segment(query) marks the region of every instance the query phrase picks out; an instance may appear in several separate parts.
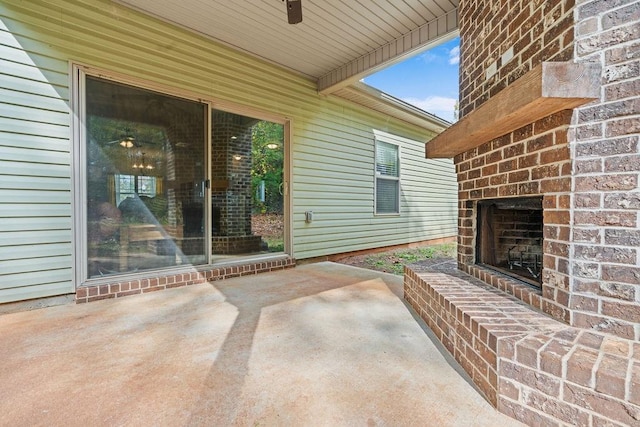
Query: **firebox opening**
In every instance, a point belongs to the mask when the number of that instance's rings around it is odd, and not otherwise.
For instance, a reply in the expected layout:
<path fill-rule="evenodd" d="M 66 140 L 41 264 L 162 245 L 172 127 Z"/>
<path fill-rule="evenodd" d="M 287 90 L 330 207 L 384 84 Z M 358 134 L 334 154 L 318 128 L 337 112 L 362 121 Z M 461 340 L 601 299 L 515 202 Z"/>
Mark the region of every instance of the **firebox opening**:
<path fill-rule="evenodd" d="M 521 198 L 491 199 L 478 201 L 477 208 L 476 263 L 493 269 L 513 277 L 538 288 L 541 288 L 542 276 L 543 216 L 542 197 L 522 197 Z"/>

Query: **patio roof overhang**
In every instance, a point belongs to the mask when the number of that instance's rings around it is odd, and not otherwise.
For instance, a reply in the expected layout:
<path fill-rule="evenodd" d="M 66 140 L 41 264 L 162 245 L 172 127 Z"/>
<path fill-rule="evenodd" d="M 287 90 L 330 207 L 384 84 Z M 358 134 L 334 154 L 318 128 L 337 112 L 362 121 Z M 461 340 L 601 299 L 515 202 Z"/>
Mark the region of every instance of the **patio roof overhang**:
<path fill-rule="evenodd" d="M 179 2 L 168 0 L 115 0 L 124 5 L 204 35 L 224 44 L 292 71 L 316 82 L 318 94 L 339 96 L 405 120 L 422 114 L 422 110 L 400 103 L 392 103 L 395 108 L 389 109 L 390 104 L 378 96 L 365 96 L 368 90 L 358 83 L 362 78 L 394 63 L 455 37 L 458 33 L 458 0 L 301 0 L 303 21 L 294 25 L 288 24 L 285 0 L 253 0 L 233 1 L 211 0 L 183 0 Z M 429 120 L 435 116 L 423 114 L 420 121 Z M 379 105 L 372 101 L 378 97 Z M 355 97 L 354 91 L 361 94 Z M 443 123 L 436 123 L 435 128 Z"/>

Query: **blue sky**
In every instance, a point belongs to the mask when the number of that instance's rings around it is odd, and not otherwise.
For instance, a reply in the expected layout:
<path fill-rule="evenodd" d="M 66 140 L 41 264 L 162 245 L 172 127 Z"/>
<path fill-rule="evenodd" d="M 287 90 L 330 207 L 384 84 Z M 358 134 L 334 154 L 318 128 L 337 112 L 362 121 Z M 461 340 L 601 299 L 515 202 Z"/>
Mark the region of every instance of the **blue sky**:
<path fill-rule="evenodd" d="M 449 121 L 454 121 L 454 106 L 458 98 L 459 37 L 378 72 L 363 79 L 365 83 Z"/>

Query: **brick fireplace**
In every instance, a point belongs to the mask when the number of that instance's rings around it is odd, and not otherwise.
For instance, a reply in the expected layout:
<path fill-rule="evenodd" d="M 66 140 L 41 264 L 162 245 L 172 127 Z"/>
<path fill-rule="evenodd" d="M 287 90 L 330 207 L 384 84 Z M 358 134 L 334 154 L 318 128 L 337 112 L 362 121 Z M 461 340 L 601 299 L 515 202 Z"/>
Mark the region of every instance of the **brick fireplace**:
<path fill-rule="evenodd" d="M 569 279 L 568 248 L 570 239 L 571 161 L 568 134 L 572 111 L 565 110 L 527 125 L 509 134 L 488 142 L 478 147 L 455 156 L 459 186 L 459 223 L 458 260 L 460 269 L 471 275 L 493 274 L 485 268 L 477 250 L 482 242 L 477 239 L 476 232 L 480 228 L 477 221 L 481 205 L 487 200 L 500 201 L 504 204 L 516 199 L 525 200 L 540 199 L 542 238 L 539 257 L 544 268 L 538 279 L 542 297 L 536 307 L 563 321 L 569 321 L 567 288 Z M 499 278 L 504 274 L 496 274 Z"/>
<path fill-rule="evenodd" d="M 459 187 L 458 271 L 418 273 L 408 269 L 405 275 L 405 296 L 472 379 L 487 399 L 503 412 L 530 425 L 640 425 L 640 143 L 640 1 L 463 1 L 459 9 L 461 41 L 460 121 L 427 145 L 427 157 L 454 157 Z M 583 89 L 593 84 L 592 92 Z"/>
<path fill-rule="evenodd" d="M 475 242 L 476 263 L 510 276 L 536 287 L 540 287 L 542 276 L 543 209 L 541 197 L 516 197 L 518 198 L 485 199 L 478 202 L 476 223 Z"/>

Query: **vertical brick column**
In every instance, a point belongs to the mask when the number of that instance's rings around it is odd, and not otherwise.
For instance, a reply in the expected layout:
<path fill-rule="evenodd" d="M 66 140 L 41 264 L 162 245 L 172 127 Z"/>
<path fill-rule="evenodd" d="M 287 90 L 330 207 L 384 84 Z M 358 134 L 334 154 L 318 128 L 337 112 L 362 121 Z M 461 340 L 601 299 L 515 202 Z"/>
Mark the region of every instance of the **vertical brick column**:
<path fill-rule="evenodd" d="M 599 100 L 577 110 L 577 123 L 570 133 L 574 158 L 573 253 L 570 307 L 573 311 L 571 322 L 575 326 L 594 329 L 636 340 L 640 339 L 640 187 L 640 1 L 611 2 L 582 0 L 576 3 L 576 60 L 601 63 L 603 70 L 602 80 L 603 90 Z"/>

